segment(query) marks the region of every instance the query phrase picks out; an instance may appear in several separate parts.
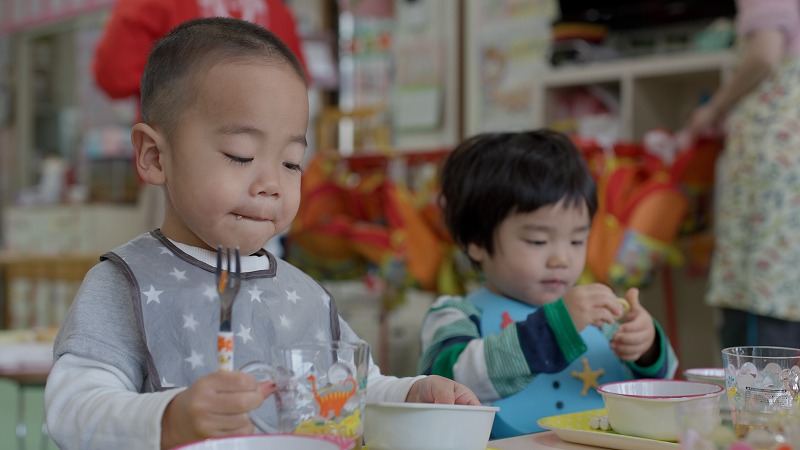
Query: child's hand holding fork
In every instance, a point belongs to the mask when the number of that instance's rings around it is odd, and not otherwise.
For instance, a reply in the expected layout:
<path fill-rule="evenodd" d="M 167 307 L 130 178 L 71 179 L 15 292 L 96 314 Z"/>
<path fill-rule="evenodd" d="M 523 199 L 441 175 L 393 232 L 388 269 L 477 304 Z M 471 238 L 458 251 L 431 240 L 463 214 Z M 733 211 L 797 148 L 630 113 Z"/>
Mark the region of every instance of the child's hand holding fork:
<path fill-rule="evenodd" d="M 166 408 L 162 417 L 162 425 L 161 448 L 171 448 L 177 445 L 212 437 L 251 434 L 255 429 L 249 417 L 250 411 L 257 408 L 271 395 L 277 390 L 276 385 L 270 381 L 258 383 L 253 376 L 242 372 L 221 370 L 203 377 L 173 398 Z"/>

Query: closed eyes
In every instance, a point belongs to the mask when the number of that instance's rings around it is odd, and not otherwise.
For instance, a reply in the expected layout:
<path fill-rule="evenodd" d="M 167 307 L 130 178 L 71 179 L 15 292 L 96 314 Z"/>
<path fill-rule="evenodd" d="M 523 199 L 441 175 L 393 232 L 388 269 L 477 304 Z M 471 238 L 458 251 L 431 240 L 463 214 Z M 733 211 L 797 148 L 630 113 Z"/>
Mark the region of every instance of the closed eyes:
<path fill-rule="evenodd" d="M 227 154 L 225 154 L 225 157 L 231 162 L 235 164 L 242 165 L 244 165 L 248 163 L 253 161 L 254 158 L 252 158 L 238 157 L 233 155 Z"/>
<path fill-rule="evenodd" d="M 253 161 L 256 158 L 246 157 L 240 157 L 233 155 L 229 154 L 225 154 L 226 159 L 230 162 L 234 164 L 241 165 L 245 165 Z M 303 173 L 302 165 L 294 163 L 286 162 L 282 164 L 287 169 L 298 172 Z"/>
<path fill-rule="evenodd" d="M 527 243 L 537 246 L 543 246 L 547 244 L 547 241 L 543 240 L 526 240 Z M 586 241 L 584 240 L 573 240 L 569 243 L 574 246 L 581 246 L 585 245 Z"/>
<path fill-rule="evenodd" d="M 547 241 L 541 240 L 526 240 L 527 243 L 538 246 L 546 245 Z"/>
<path fill-rule="evenodd" d="M 294 171 L 299 171 L 297 172 L 303 173 L 303 170 L 300 164 L 290 163 L 287 162 L 282 165 L 287 168 Z"/>

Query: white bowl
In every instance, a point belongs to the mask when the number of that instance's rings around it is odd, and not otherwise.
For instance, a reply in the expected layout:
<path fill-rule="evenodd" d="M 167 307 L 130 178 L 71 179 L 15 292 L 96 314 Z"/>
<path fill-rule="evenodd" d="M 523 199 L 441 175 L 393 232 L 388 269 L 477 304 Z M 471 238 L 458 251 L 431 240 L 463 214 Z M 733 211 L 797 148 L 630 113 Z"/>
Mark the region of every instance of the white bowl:
<path fill-rule="evenodd" d="M 690 381 L 697 381 L 717 384 L 725 388 L 725 369 L 720 367 L 718 368 L 694 368 L 688 369 L 683 372 L 685 378 Z"/>
<path fill-rule="evenodd" d="M 366 447 L 370 450 L 485 450 L 498 407 L 410 403 L 367 403 L 364 418 Z"/>
<path fill-rule="evenodd" d="M 642 379 L 604 384 L 596 388 L 603 398 L 611 427 L 620 434 L 667 441 L 677 441 L 679 435 L 676 417 L 676 406 L 682 402 L 693 401 L 717 402 L 720 394 L 725 390 L 717 384 L 690 381 Z"/>
<path fill-rule="evenodd" d="M 172 450 L 263 450 L 267 449 L 272 450 L 348 450 L 353 448 L 353 441 L 333 436 L 276 435 L 255 435 L 220 438 L 213 438 L 177 447 Z"/>

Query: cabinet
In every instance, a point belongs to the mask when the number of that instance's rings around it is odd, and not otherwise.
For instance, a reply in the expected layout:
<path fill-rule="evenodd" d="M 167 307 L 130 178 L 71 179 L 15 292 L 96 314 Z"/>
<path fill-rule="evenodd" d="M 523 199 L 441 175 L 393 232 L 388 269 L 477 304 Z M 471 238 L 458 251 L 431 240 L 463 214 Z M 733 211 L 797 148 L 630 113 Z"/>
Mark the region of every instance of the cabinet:
<path fill-rule="evenodd" d="M 619 138 L 623 140 L 638 140 L 650 129 L 657 128 L 678 129 L 685 121 L 692 110 L 704 95 L 710 95 L 720 83 L 724 82 L 731 73 L 735 63 L 735 53 L 731 50 L 712 53 L 692 53 L 660 55 L 573 66 L 559 67 L 544 71 L 535 83 L 534 92 L 535 127 L 544 127 L 552 124 L 556 117 L 557 101 L 560 95 L 570 90 L 591 86 L 600 86 L 618 100 Z"/>

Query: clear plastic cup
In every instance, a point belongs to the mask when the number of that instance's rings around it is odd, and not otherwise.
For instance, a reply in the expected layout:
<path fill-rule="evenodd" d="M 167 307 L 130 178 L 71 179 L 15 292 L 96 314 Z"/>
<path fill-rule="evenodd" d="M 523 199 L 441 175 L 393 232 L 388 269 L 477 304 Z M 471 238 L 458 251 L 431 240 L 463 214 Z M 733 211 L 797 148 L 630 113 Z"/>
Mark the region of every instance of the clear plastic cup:
<path fill-rule="evenodd" d="M 756 414 L 751 416 L 747 427 L 743 427 L 734 422 L 732 411 L 728 405 L 719 403 L 686 402 L 677 406 L 676 411 L 680 445 L 682 450 L 779 450 L 800 448 L 800 417 L 795 410 L 786 410 L 771 414 Z"/>
<path fill-rule="evenodd" d="M 749 435 L 755 430 L 764 429 L 775 430 L 775 423 L 781 423 L 788 417 L 794 417 L 798 408 L 798 397 L 800 393 L 800 349 L 783 347 L 745 346 L 722 349 L 723 367 L 725 371 L 725 378 L 729 410 L 735 433 L 739 437 Z"/>

